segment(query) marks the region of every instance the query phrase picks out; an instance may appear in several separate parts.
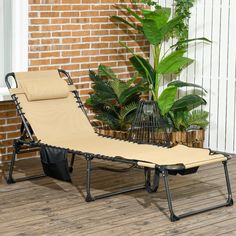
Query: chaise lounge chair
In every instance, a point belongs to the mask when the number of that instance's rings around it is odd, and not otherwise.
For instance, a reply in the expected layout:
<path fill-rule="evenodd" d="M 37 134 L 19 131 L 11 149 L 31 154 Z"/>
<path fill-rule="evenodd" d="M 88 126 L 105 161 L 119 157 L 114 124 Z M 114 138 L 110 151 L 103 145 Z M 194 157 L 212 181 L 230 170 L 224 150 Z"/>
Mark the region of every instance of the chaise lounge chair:
<path fill-rule="evenodd" d="M 145 186 L 140 186 L 92 197 L 91 190 L 91 181 L 92 159 L 98 159 L 130 164 L 136 167 L 145 169 L 146 177 L 146 188 L 149 192 L 157 190 L 158 184 L 159 174 L 163 176 L 165 188 L 170 214 L 170 220 L 175 221 L 188 216 L 226 206 L 232 206 L 233 202 L 227 165 L 227 161 L 231 158 L 230 154 L 214 151 L 207 149 L 191 148 L 181 145 L 170 148 L 165 148 L 152 145 L 135 143 L 126 141 L 111 139 L 99 136 L 95 133 L 89 121 L 77 91 L 68 73 L 63 70 L 49 71 L 12 73 L 6 75 L 6 82 L 19 115 L 22 121 L 21 138 L 14 140 L 14 150 L 9 170 L 8 183 L 13 183 L 22 180 L 13 178 L 13 170 L 17 154 L 27 152 L 38 150 L 44 147 L 56 148 L 58 150 L 64 150 L 68 154 L 72 154 L 71 164 L 70 168 L 72 169 L 75 155 L 83 156 L 87 162 L 87 175 L 86 188 L 87 194 L 86 201 L 91 201 L 143 188 Z M 199 166 L 211 164 L 222 161 L 224 169 L 228 196 L 226 202 L 215 206 L 179 215 L 174 213 L 168 179 L 168 173 L 177 174 L 177 173 L 186 174 L 196 172 Z M 150 173 L 151 169 L 156 174 L 154 179 L 155 185 L 151 187 Z M 16 84 L 16 88 L 11 88 L 10 78 L 14 79 Z M 66 77 L 66 81 L 60 77 Z"/>

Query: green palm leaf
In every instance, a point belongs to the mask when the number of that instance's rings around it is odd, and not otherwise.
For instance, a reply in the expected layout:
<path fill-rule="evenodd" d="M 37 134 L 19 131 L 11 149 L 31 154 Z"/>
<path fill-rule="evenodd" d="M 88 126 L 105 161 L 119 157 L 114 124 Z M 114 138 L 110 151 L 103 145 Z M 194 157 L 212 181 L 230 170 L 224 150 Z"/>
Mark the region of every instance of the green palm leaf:
<path fill-rule="evenodd" d="M 170 86 L 163 90 L 163 91 L 159 97 L 158 100 L 158 104 L 162 115 L 164 115 L 168 112 L 169 112 L 175 101 L 175 99 L 177 92 L 177 88 L 174 86 Z"/>
<path fill-rule="evenodd" d="M 113 90 L 117 97 L 119 100 L 119 98 L 123 91 L 125 91 L 127 88 L 127 84 L 124 82 L 118 79 L 114 79 L 110 81 L 109 80 L 110 86 Z"/>
<path fill-rule="evenodd" d="M 141 92 L 142 92 L 146 89 L 139 84 L 135 86 L 132 86 L 123 91 L 120 95 L 119 100 L 121 104 L 127 104 L 127 102 L 128 102 L 138 96 L 138 98 L 140 94 L 141 96 Z"/>
<path fill-rule="evenodd" d="M 170 86 L 174 86 L 179 88 L 180 87 L 194 87 L 203 89 L 205 93 L 206 92 L 207 94 L 207 92 L 202 86 L 191 83 L 184 82 L 179 80 L 176 80 L 171 82 L 168 84 L 168 88 Z"/>
<path fill-rule="evenodd" d="M 171 9 L 169 8 L 162 8 L 154 11 L 145 9 L 142 9 L 142 13 L 145 19 L 147 19 L 154 20 L 159 29 L 160 29 L 167 23 L 169 18 L 170 18 L 171 13 Z"/>
<path fill-rule="evenodd" d="M 136 110 L 138 106 L 138 103 L 133 103 L 135 102 L 131 103 L 125 106 L 122 110 L 119 116 L 121 120 L 125 121 L 126 117 L 132 112 Z"/>
<path fill-rule="evenodd" d="M 193 62 L 193 60 L 189 58 L 185 57 L 183 57 L 183 54 L 187 51 L 185 50 L 178 50 L 169 54 L 169 55 L 160 61 L 158 68 L 158 73 L 163 74 L 177 74 L 186 66 Z"/>
<path fill-rule="evenodd" d="M 201 105 L 206 105 L 206 100 L 201 97 L 197 95 L 194 95 L 190 94 L 192 95 L 187 95 L 174 102 L 173 106 L 172 106 L 171 110 L 175 112 L 176 111 L 180 110 L 189 111 Z"/>
<path fill-rule="evenodd" d="M 93 72 L 95 71 L 89 70 L 89 76 L 92 81 L 95 82 L 95 83 L 100 81 L 101 80 L 99 76 L 95 74 L 97 73 Z"/>
<path fill-rule="evenodd" d="M 143 28 L 144 34 L 147 39 L 152 45 L 156 45 L 160 44 L 160 43 L 164 37 L 164 36 L 159 28 L 158 30 L 158 26 L 156 22 L 156 21 L 149 19 L 144 19 L 143 22 Z"/>
<path fill-rule="evenodd" d="M 149 81 L 149 83 L 153 84 L 154 87 L 155 79 L 155 71 L 151 65 L 150 65 L 149 61 L 145 60 L 143 57 L 136 55 L 129 58 L 129 59 L 132 64 L 134 67 L 142 77 L 144 80 Z"/>
<path fill-rule="evenodd" d="M 180 47 L 184 45 L 188 45 L 190 42 L 201 41 L 208 43 L 212 43 L 213 42 L 208 39 L 204 37 L 200 37 L 202 38 L 196 38 L 190 39 L 179 41 L 175 44 L 170 47 L 171 48 Z"/>
<path fill-rule="evenodd" d="M 127 87 L 129 87 L 134 83 L 137 78 L 138 77 L 134 76 L 132 78 L 126 81 Z"/>
<path fill-rule="evenodd" d="M 207 119 L 209 114 L 208 112 L 199 110 L 196 110 L 192 111 L 187 120 L 189 126 L 194 125 L 200 126 L 199 127 L 204 129 L 209 123 Z"/>
<path fill-rule="evenodd" d="M 113 79 L 114 78 L 116 78 L 116 76 L 110 67 L 106 66 L 101 64 L 100 66 L 99 64 L 98 71 L 98 76 L 102 76 Z"/>
<path fill-rule="evenodd" d="M 171 34 L 174 30 L 176 25 L 182 20 L 182 17 L 175 17 L 164 25 L 164 26 L 160 28 L 158 23 L 155 20 L 151 19 L 144 19 L 143 22 L 143 28 L 144 34 L 148 41 L 153 45 L 159 45 L 165 38 L 167 34 Z"/>
<path fill-rule="evenodd" d="M 118 129 L 119 129 L 119 121 L 114 115 L 107 113 L 100 113 L 102 114 L 98 114 L 94 117 L 97 117 L 95 118 L 101 121 L 105 124 L 109 126 L 110 128 L 115 130 Z"/>

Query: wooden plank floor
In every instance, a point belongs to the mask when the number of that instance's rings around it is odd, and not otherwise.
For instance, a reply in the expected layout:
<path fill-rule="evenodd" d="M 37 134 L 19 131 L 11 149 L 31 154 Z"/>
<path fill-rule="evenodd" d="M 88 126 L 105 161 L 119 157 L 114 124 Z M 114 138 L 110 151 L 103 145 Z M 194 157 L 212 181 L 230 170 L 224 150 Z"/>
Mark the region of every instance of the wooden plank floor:
<path fill-rule="evenodd" d="M 0 235 L 8 236 L 55 235 L 77 235 L 81 236 L 88 235 L 177 235 L 236 235 L 236 215 L 235 206 L 222 208 L 194 216 L 171 223 L 167 216 L 168 212 L 166 198 L 163 189 L 163 180 L 157 193 L 149 194 L 142 190 L 88 203 L 84 202 L 85 176 L 85 162 L 78 158 L 72 175 L 73 185 L 52 179 L 47 177 L 37 180 L 21 182 L 13 185 L 1 184 L 0 189 Z M 224 201 L 226 188 L 222 164 L 216 164 L 200 168 L 197 174 L 185 176 L 169 177 L 174 200 L 174 206 L 177 213 L 181 213 Z M 143 171 L 138 169 L 123 173 L 115 173 L 104 171 L 93 171 L 93 193 L 103 193 L 125 186 L 131 186 L 143 182 Z M 16 169 L 16 176 L 28 175 L 42 171 L 40 163 L 36 160 L 17 161 Z M 236 191 L 236 157 L 229 164 L 229 168 L 233 193 Z M 94 162 L 96 166 L 103 165 L 114 166 L 112 162 Z"/>

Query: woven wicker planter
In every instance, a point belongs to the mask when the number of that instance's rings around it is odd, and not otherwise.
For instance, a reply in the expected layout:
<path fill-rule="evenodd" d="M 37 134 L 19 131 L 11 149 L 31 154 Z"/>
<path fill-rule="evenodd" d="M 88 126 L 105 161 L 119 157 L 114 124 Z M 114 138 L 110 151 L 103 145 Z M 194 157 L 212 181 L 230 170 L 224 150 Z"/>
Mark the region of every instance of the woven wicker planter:
<path fill-rule="evenodd" d="M 99 135 L 106 136 L 119 139 L 127 139 L 128 137 L 128 132 L 126 131 L 121 131 L 106 129 L 101 129 L 95 128 L 95 132 L 99 134 Z"/>
<path fill-rule="evenodd" d="M 202 148 L 203 146 L 204 140 L 205 136 L 204 138 L 205 133 L 204 130 L 197 130 L 193 131 L 185 132 L 187 131 L 180 132 L 182 131 L 175 132 L 171 132 L 170 135 L 170 139 L 173 144 L 181 144 L 186 145 L 190 147 L 197 147 Z M 100 129 L 96 128 L 95 131 L 97 133 L 100 135 L 106 136 L 119 139 L 127 139 L 128 137 L 128 132 L 126 131 L 119 131 L 107 129 Z M 157 134 L 157 139 L 164 140 L 164 134 L 160 133 Z"/>
<path fill-rule="evenodd" d="M 190 147 L 197 147 L 202 148 L 203 146 L 205 135 L 205 131 L 203 130 L 194 130 L 196 131 L 191 131 L 187 132 L 185 131 L 179 132 L 181 131 L 176 132 L 172 132 L 171 135 L 171 141 L 175 144 L 179 143 L 182 144 L 186 145 Z"/>

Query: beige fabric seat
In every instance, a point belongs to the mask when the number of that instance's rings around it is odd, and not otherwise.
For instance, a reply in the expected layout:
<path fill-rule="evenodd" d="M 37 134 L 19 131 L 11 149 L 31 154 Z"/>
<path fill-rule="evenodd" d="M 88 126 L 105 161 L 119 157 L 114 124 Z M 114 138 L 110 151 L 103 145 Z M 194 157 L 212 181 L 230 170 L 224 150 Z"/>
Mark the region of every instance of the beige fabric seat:
<path fill-rule="evenodd" d="M 226 157 L 220 154 L 214 155 L 209 155 L 209 150 L 203 149 L 190 148 L 182 145 L 178 145 L 169 149 L 152 145 L 138 144 L 106 138 L 99 136 L 95 133 L 83 111 L 79 108 L 73 95 L 70 91 L 74 89 L 74 86 L 68 86 L 60 77 L 57 71 L 44 71 L 40 72 L 14 73 L 17 81 L 18 89 L 10 89 L 11 94 L 16 94 L 22 107 L 26 117 L 33 130 L 35 135 L 42 143 L 57 147 L 66 148 L 83 152 L 104 155 L 112 157 L 120 157 L 131 160 L 137 160 L 140 166 L 150 166 L 150 167 L 182 164 L 186 169 L 216 162 L 225 161 Z"/>

